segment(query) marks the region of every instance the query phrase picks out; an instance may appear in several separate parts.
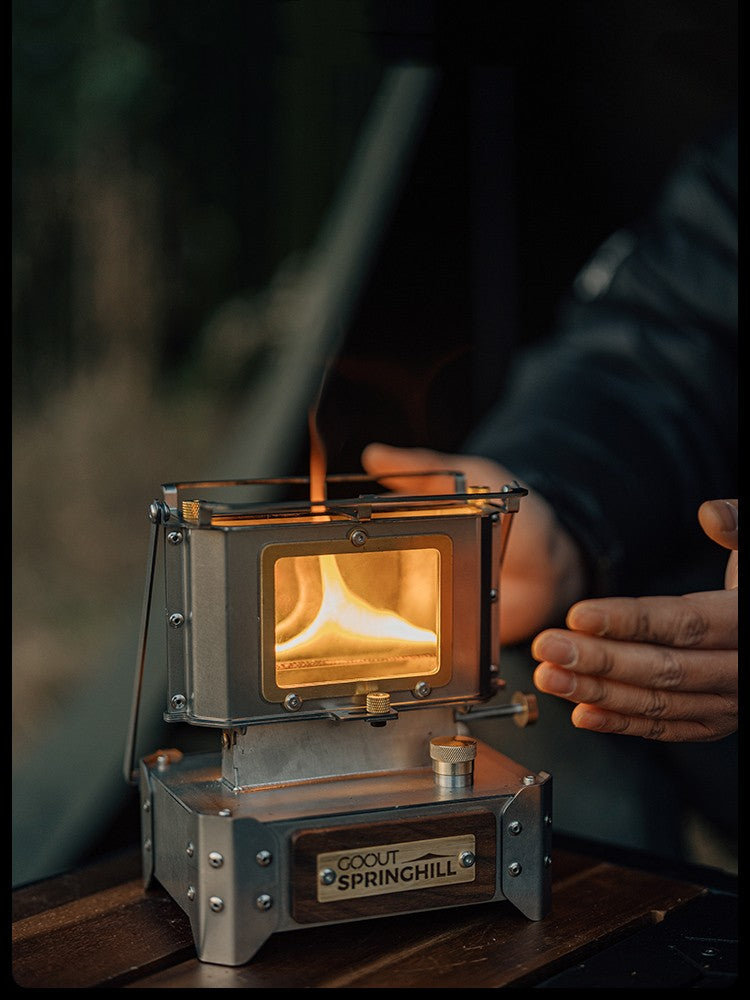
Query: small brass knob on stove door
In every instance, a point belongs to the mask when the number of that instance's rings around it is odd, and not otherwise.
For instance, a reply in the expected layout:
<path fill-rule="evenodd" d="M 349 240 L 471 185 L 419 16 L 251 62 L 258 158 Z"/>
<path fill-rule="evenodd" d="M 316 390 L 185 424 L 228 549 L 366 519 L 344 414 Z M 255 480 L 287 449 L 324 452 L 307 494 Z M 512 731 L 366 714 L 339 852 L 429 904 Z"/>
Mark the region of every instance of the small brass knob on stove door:
<path fill-rule="evenodd" d="M 390 710 L 390 694 L 386 692 L 369 692 L 366 698 L 366 709 L 369 714 L 387 714 Z"/>
<path fill-rule="evenodd" d="M 366 710 L 368 714 L 368 720 L 371 726 L 375 728 L 382 728 L 386 726 L 387 721 L 387 717 L 390 713 L 390 694 L 386 692 L 369 692 L 366 697 Z"/>

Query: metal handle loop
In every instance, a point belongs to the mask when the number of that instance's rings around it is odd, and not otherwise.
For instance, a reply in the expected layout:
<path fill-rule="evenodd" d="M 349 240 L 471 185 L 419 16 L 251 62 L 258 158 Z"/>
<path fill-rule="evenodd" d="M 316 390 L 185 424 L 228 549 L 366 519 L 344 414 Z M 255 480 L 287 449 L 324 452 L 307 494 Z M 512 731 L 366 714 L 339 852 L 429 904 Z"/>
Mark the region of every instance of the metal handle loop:
<path fill-rule="evenodd" d="M 170 519 L 170 509 L 163 501 L 155 500 L 150 505 L 148 515 L 151 522 L 151 527 L 146 572 L 146 583 L 142 609 L 138 655 L 135 670 L 130 720 L 123 764 L 125 781 L 131 785 L 138 785 L 138 770 L 136 766 L 136 744 L 138 720 L 143 683 L 149 622 L 155 574 L 156 559 L 158 547 L 159 527 Z"/>

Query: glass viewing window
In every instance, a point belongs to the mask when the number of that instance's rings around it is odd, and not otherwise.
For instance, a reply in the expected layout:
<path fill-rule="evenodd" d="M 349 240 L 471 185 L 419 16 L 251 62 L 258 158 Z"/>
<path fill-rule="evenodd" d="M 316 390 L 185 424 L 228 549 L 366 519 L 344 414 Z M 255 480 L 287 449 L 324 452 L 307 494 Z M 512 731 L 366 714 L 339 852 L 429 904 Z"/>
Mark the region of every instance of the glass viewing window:
<path fill-rule="evenodd" d="M 263 586 L 271 588 L 273 635 L 268 635 L 264 644 L 264 660 L 273 663 L 264 662 L 264 676 L 277 690 L 284 691 L 419 677 L 444 678 L 445 644 L 440 632 L 445 631 L 446 602 L 449 598 L 450 538 L 434 538 L 421 542 L 394 540 L 371 551 L 321 551 L 309 552 L 310 546 L 271 546 L 272 553 L 266 552 L 267 565 Z M 269 595 L 264 592 L 264 606 Z"/>

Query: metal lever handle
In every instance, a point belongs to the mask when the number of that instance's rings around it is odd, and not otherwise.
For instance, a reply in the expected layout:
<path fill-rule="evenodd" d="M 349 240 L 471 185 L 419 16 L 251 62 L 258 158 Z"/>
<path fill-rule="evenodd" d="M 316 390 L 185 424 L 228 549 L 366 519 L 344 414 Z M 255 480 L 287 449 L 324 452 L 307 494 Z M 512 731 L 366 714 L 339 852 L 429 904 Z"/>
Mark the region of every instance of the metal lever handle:
<path fill-rule="evenodd" d="M 470 722 L 477 719 L 481 719 L 508 716 L 513 716 L 517 726 L 522 727 L 533 724 L 537 721 L 539 713 L 536 695 L 522 692 L 515 692 L 510 703 L 505 705 L 482 709 L 470 710 L 466 712 L 455 712 L 455 718 L 463 722 Z"/>

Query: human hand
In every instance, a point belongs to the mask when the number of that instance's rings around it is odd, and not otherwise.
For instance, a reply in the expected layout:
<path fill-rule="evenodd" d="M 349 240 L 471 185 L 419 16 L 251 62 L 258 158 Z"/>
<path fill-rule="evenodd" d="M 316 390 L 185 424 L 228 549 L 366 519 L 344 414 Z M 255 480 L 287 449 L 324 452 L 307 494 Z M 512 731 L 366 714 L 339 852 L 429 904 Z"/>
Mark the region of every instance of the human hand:
<path fill-rule="evenodd" d="M 738 588 L 738 500 L 714 500 L 704 502 L 699 509 L 698 518 L 702 528 L 710 539 L 731 551 L 728 560 L 725 575 L 725 589 Z"/>
<path fill-rule="evenodd" d="M 577 547 L 558 522 L 552 509 L 543 498 L 532 492 L 522 500 L 519 513 L 515 515 L 502 567 L 500 612 L 502 642 L 509 645 L 526 640 L 550 623 L 561 621 L 569 605 L 583 594 L 584 570 Z M 484 486 L 495 492 L 515 480 L 513 474 L 491 460 L 477 456 L 451 455 L 425 449 L 403 449 L 380 444 L 370 444 L 362 453 L 363 468 L 374 478 L 389 476 L 385 484 L 391 489 L 415 493 L 417 484 L 422 495 L 443 493 L 454 489 L 444 475 L 427 476 L 417 480 L 405 478 L 408 473 L 442 470 L 463 472 L 468 485 Z"/>
<path fill-rule="evenodd" d="M 570 609 L 566 622 L 569 630 L 553 629 L 542 632 L 532 643 L 532 654 L 539 662 L 533 675 L 537 689 L 578 703 L 570 715 L 577 728 L 639 736 L 667 742 L 710 742 L 732 734 L 738 725 L 738 500 L 714 500 L 702 504 L 697 517 L 708 537 L 730 550 L 724 590 L 670 597 L 614 598 L 580 601 Z"/>

